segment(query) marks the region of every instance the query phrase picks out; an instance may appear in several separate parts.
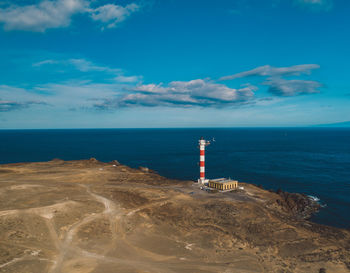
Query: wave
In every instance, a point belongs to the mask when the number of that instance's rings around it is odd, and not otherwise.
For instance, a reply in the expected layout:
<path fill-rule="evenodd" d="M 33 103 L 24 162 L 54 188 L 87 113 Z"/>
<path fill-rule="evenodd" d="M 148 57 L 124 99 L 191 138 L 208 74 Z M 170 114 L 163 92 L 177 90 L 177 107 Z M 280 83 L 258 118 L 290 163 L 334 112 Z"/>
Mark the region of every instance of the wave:
<path fill-rule="evenodd" d="M 312 195 L 307 195 L 310 199 L 316 202 L 319 202 L 321 200 L 317 197 Z"/>
<path fill-rule="evenodd" d="M 316 196 L 311 195 L 307 195 L 310 200 L 311 198 L 311 200 L 316 202 L 323 208 L 327 207 L 327 204 L 323 204 L 320 202 L 320 198 L 319 198 Z"/>

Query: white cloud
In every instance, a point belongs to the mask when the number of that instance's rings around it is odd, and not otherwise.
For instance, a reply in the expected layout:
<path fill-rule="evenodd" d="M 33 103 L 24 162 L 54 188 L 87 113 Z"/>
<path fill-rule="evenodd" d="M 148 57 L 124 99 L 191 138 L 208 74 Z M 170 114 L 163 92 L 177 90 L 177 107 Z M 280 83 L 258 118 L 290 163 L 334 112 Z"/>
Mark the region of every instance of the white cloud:
<path fill-rule="evenodd" d="M 47 104 L 39 101 L 25 101 L 27 102 L 10 101 L 0 100 L 0 112 L 7 112 L 15 110 L 17 110 L 30 107 L 30 106 L 35 105 L 42 104 L 40 105 Z"/>
<path fill-rule="evenodd" d="M 116 98 L 110 98 L 95 104 L 95 107 L 99 109 L 110 109 L 122 107 L 139 106 L 155 107 L 156 106 L 181 107 L 201 106 L 202 107 L 220 107 L 226 105 L 237 105 L 244 104 L 253 99 L 254 93 L 257 89 L 255 86 L 248 85 L 238 89 L 229 88 L 225 85 L 211 82 L 206 80 L 196 79 L 197 80 L 185 81 L 176 81 L 170 82 L 167 86 L 152 84 L 137 86 L 125 94 Z"/>
<path fill-rule="evenodd" d="M 258 67 L 254 69 L 223 77 L 218 80 L 231 80 L 239 78 L 251 77 L 255 76 L 264 77 L 268 79 L 261 84 L 269 86 L 268 91 L 272 94 L 276 96 L 294 96 L 298 95 L 315 93 L 319 93 L 319 88 L 322 87 L 322 84 L 316 81 L 305 80 L 297 79 L 284 79 L 281 77 L 295 76 L 299 76 L 303 74 L 309 75 L 313 69 L 317 69 L 321 67 L 316 64 L 304 64 L 287 67 L 273 67 L 269 65 Z"/>
<path fill-rule="evenodd" d="M 27 90 L 20 88 L 13 87 L 5 85 L 0 85 L 0 112 L 7 112 L 15 110 L 18 110 L 30 107 L 34 105 L 47 105 L 47 102 L 44 100 L 42 100 L 41 96 L 27 92 Z"/>
<path fill-rule="evenodd" d="M 121 69 L 117 68 L 112 68 L 108 66 L 98 65 L 88 60 L 81 58 L 71 58 L 73 59 L 59 60 L 51 59 L 45 60 L 32 64 L 33 67 L 39 68 L 43 66 L 49 65 L 57 67 L 58 71 L 62 72 L 70 72 L 72 68 L 81 72 L 83 76 L 85 73 L 92 72 L 90 76 L 96 75 L 96 72 L 102 73 L 102 77 L 110 82 L 115 82 L 123 84 L 131 84 L 140 83 L 142 80 L 142 76 L 132 75 L 131 76 L 125 75 L 127 73 Z"/>
<path fill-rule="evenodd" d="M 50 64 L 54 64 L 58 62 L 55 60 L 47 59 L 49 60 L 44 60 L 33 64 L 32 66 L 37 67 L 39 67 L 43 65 Z"/>
<path fill-rule="evenodd" d="M 310 74 L 312 69 L 318 69 L 320 66 L 316 64 L 301 64 L 303 65 L 298 65 L 287 67 L 273 67 L 269 65 L 261 66 L 254 69 L 227 76 L 222 77 L 218 80 L 231 80 L 233 79 L 246 77 L 253 76 L 282 76 L 282 75 L 286 76 L 295 75 L 306 74 Z"/>
<path fill-rule="evenodd" d="M 296 4 L 304 8 L 311 9 L 309 10 L 316 11 L 329 11 L 333 6 L 333 1 L 331 0 L 294 0 L 295 4 Z"/>
<path fill-rule="evenodd" d="M 45 94 L 43 97 L 48 103 L 63 107 L 88 107 L 92 105 L 95 100 L 101 99 L 115 95 L 122 90 L 122 86 L 115 84 L 92 83 L 86 82 L 72 81 L 74 82 L 68 82 L 56 84 L 55 83 L 51 83 L 34 87 L 32 91 L 35 92 L 40 92 Z"/>
<path fill-rule="evenodd" d="M 314 81 L 300 80 L 287 80 L 280 78 L 271 78 L 267 81 L 262 84 L 269 86 L 269 87 L 268 91 L 273 94 L 279 96 L 293 96 L 297 95 L 308 94 L 319 93 L 319 88 L 322 87 L 322 84 L 318 82 Z"/>
<path fill-rule="evenodd" d="M 142 78 L 141 76 L 130 76 L 118 75 L 115 79 L 115 81 L 122 83 L 131 83 L 140 82 Z"/>
<path fill-rule="evenodd" d="M 35 85 L 28 89 L 17 88 L 6 86 L 0 86 L 0 91 L 3 109 L 18 109 L 30 106 L 38 102 L 47 104 L 59 109 L 89 109 L 112 110 L 137 106 L 148 107 L 190 108 L 195 106 L 199 107 L 218 108 L 247 105 L 266 106 L 282 101 L 283 97 L 317 93 L 322 86 L 319 82 L 299 79 L 283 79 L 282 76 L 293 76 L 303 74 L 308 74 L 319 65 L 302 65 L 278 68 L 269 66 L 261 67 L 229 76 L 233 79 L 257 75 L 266 78 L 261 84 L 269 87 L 267 91 L 274 97 L 254 96 L 258 88 L 248 83 L 238 88 L 231 88 L 224 84 L 207 79 L 198 79 L 187 81 L 173 81 L 167 84 L 160 83 L 142 84 L 142 76 L 126 76 L 123 70 L 96 64 L 88 60 L 80 58 L 73 58 L 64 60 L 46 59 L 32 65 L 38 68 L 47 70 L 46 66 L 57 66 L 58 72 L 67 71 L 69 76 L 66 80 L 59 83 L 51 83 Z"/>
<path fill-rule="evenodd" d="M 12 5 L 6 8 L 0 10 L 0 22 L 3 22 L 5 30 L 20 30 L 42 32 L 49 28 L 67 27 L 70 23 L 72 15 L 80 12 L 84 12 L 88 5 L 88 3 L 84 0 L 71 0 L 51 1 L 45 0 L 36 5 L 18 6 Z"/>
<path fill-rule="evenodd" d="M 41 101 L 42 97 L 34 92 L 29 92 L 24 88 L 15 87 L 6 85 L 0 85 L 0 93 L 1 99 L 8 101 L 16 101 L 20 102 L 31 101 Z"/>
<path fill-rule="evenodd" d="M 4 85 L 0 85 L 0 100 L 2 110 L 8 107 L 8 111 L 18 109 L 27 108 L 30 106 L 37 104 L 42 104 L 49 105 L 54 108 L 62 109 L 79 108 L 92 108 L 96 101 L 100 101 L 108 97 L 114 96 L 122 92 L 124 86 L 117 83 L 113 84 L 93 83 L 77 81 L 70 81 L 72 82 L 56 83 L 51 83 L 34 86 L 30 88 L 20 88 Z"/>
<path fill-rule="evenodd" d="M 44 60 L 33 64 L 34 67 L 40 67 L 46 65 L 61 65 L 72 66 L 76 69 L 82 72 L 88 72 L 99 71 L 106 72 L 117 73 L 121 71 L 121 69 L 115 69 L 110 68 L 107 66 L 103 66 L 97 65 L 94 63 L 88 60 L 81 58 L 73 58 L 64 60 L 56 59 L 57 60 L 52 59 Z"/>
<path fill-rule="evenodd" d="M 71 18 L 76 14 L 87 14 L 91 16 L 94 21 L 99 21 L 107 25 L 108 29 L 114 27 L 140 8 L 139 6 L 133 3 L 126 5 L 125 7 L 112 4 L 109 4 L 91 9 L 89 0 L 43 0 L 36 4 L 22 6 L 14 5 L 10 5 L 4 8 L 0 8 L 0 23 L 4 23 L 4 29 L 8 31 L 12 30 L 16 30 L 40 32 L 44 32 L 48 29 L 53 28 L 60 28 L 69 26 L 71 22 Z"/>
<path fill-rule="evenodd" d="M 93 63 L 85 59 L 80 59 L 70 59 L 66 61 L 61 61 L 64 62 L 67 64 L 73 65 L 75 68 L 82 72 L 101 71 L 113 73 L 117 73 L 121 71 L 120 69 L 113 69 L 106 66 L 100 66 Z"/>
<path fill-rule="evenodd" d="M 117 24 L 123 21 L 133 13 L 139 10 L 140 6 L 134 3 L 132 3 L 125 6 L 125 7 L 113 4 L 107 4 L 91 10 L 91 16 L 93 20 L 102 22 L 107 24 L 107 28 L 112 28 L 116 27 Z"/>

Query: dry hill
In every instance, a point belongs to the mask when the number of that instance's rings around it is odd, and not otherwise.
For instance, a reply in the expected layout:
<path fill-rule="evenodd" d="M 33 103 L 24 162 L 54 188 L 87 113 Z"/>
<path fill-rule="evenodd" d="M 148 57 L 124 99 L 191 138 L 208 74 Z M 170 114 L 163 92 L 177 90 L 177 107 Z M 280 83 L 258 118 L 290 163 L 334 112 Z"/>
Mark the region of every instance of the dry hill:
<path fill-rule="evenodd" d="M 177 181 L 168 179 L 143 169 L 132 169 L 117 162 L 103 163 L 92 159 L 83 161 L 68 161 L 55 160 L 48 162 L 0 165 L 0 272 L 27 273 L 52 273 L 67 272 L 74 273 L 157 272 L 161 273 L 180 272 L 223 272 L 227 273 L 270 272 L 303 272 L 312 273 L 327 272 L 331 273 L 350 272 L 350 235 L 349 231 L 314 224 L 300 218 L 309 213 L 310 206 L 300 195 L 289 195 L 283 192 L 273 193 L 245 183 L 245 192 L 209 193 L 202 191 L 190 181 Z"/>

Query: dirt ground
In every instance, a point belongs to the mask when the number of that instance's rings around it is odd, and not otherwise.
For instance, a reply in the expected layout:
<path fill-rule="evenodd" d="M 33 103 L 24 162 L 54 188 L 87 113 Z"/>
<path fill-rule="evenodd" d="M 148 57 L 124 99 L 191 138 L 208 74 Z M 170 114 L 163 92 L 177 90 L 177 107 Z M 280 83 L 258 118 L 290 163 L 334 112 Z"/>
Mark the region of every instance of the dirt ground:
<path fill-rule="evenodd" d="M 291 273 L 298 272 L 317 273 L 321 272 L 334 273 L 350 272 L 350 231 L 318 225 L 305 220 L 299 220 L 277 204 L 278 195 L 248 184 L 241 184 L 246 188 L 243 192 L 209 193 L 201 190 L 192 181 L 178 181 L 165 178 L 144 169 L 132 169 L 114 162 L 104 163 L 93 159 L 77 161 L 55 160 L 48 162 L 0 165 L 0 272 L 27 273 L 54 273 L 67 272 L 74 273 L 157 272 L 162 273 L 183 272 L 202 272 L 245 273 L 262 272 Z"/>

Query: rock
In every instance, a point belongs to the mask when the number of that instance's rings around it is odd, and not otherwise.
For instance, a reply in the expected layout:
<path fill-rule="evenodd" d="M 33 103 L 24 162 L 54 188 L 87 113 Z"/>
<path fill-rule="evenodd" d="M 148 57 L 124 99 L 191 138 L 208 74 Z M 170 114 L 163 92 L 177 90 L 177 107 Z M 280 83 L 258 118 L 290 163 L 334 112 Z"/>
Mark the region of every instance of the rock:
<path fill-rule="evenodd" d="M 276 200 L 277 204 L 284 208 L 284 209 L 301 218 L 305 219 L 310 218 L 312 214 L 318 212 L 321 207 L 320 204 L 303 194 L 295 193 L 291 193 L 285 192 L 280 189 L 276 190 L 276 194 L 278 194 L 280 198 Z"/>
<path fill-rule="evenodd" d="M 50 161 L 52 162 L 63 162 L 63 160 L 58 158 L 55 158 Z"/>
<path fill-rule="evenodd" d="M 139 168 L 139 170 L 144 172 L 149 173 L 157 174 L 157 172 L 153 170 L 148 168 L 148 167 L 139 166 L 138 170 Z"/>
<path fill-rule="evenodd" d="M 326 273 L 326 269 L 324 268 L 320 268 L 319 273 Z"/>
<path fill-rule="evenodd" d="M 149 168 L 147 167 L 145 167 L 139 166 L 139 170 L 143 171 L 144 172 L 149 172 Z"/>
<path fill-rule="evenodd" d="M 92 157 L 92 158 L 89 159 L 90 162 L 98 162 L 98 160 L 97 159 Z"/>
<path fill-rule="evenodd" d="M 121 165 L 120 162 L 116 161 L 118 160 L 114 160 L 109 163 L 117 166 L 120 166 Z"/>

